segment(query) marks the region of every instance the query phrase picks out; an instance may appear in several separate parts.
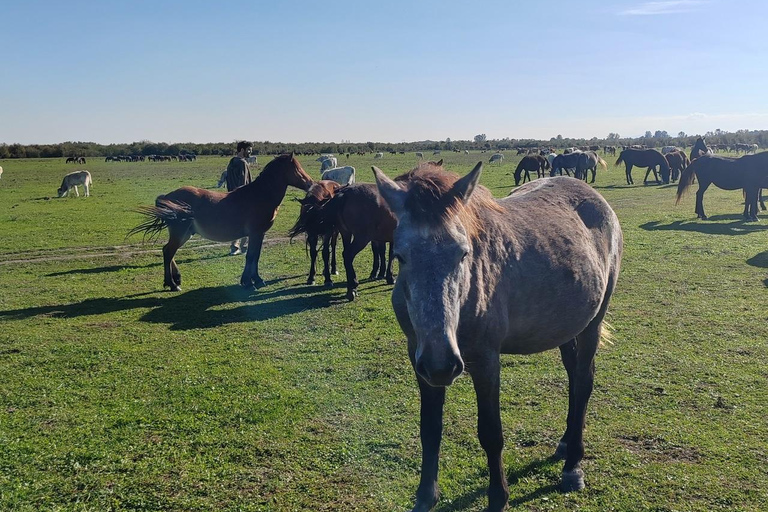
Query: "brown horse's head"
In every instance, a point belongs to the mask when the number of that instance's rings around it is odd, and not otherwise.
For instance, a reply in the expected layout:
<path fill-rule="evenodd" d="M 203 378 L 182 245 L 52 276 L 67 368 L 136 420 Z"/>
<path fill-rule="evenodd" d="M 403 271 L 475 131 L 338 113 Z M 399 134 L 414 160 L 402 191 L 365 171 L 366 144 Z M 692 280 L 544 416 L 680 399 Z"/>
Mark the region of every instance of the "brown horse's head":
<path fill-rule="evenodd" d="M 433 164 L 422 165 L 393 181 L 377 168 L 373 168 L 380 193 L 398 220 L 394 236 L 394 251 L 400 265 L 400 272 L 393 294 L 392 301 L 398 320 L 409 339 L 409 345 L 415 370 L 424 381 L 434 386 L 448 386 L 464 371 L 464 363 L 457 342 L 457 332 L 461 307 L 466 302 L 470 289 L 474 241 L 481 230 L 476 208 L 485 204 L 496 204 L 487 189 L 477 186 L 482 167 L 481 161 L 469 174 L 461 178 Z"/>
<path fill-rule="evenodd" d="M 278 175 L 289 185 L 305 191 L 309 189 L 313 182 L 312 178 L 305 172 L 300 163 L 294 156 L 294 154 L 290 153 L 277 156 L 263 168 L 261 175 L 273 174 Z"/>

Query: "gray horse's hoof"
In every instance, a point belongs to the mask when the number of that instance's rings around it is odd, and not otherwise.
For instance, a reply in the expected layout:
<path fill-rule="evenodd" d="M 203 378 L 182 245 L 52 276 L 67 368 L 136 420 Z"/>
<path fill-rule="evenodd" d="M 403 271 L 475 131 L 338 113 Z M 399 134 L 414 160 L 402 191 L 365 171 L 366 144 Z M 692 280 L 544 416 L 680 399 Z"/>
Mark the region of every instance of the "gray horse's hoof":
<path fill-rule="evenodd" d="M 567 455 L 567 443 L 561 441 L 558 445 L 554 454 L 554 458 L 557 460 L 562 460 L 566 459 Z"/>
<path fill-rule="evenodd" d="M 563 492 L 572 492 L 581 490 L 585 487 L 583 471 L 578 467 L 569 472 L 563 471 L 562 478 L 561 488 Z"/>

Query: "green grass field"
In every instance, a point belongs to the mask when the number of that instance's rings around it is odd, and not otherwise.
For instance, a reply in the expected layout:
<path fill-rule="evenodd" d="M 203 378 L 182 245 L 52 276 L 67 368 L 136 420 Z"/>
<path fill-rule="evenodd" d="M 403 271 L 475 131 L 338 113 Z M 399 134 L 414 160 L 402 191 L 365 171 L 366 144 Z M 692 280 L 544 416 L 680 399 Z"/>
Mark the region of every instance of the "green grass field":
<path fill-rule="evenodd" d="M 345 511 L 403 511 L 411 505 L 419 477 L 418 390 L 389 301 L 391 287 L 381 281 L 361 283 L 358 301 L 347 303 L 342 274 L 333 289 L 305 285 L 308 261 L 302 239 L 289 244 L 285 235 L 298 214 L 298 190 L 289 190 L 262 255 L 260 271 L 269 286 L 249 293 L 238 286 L 244 256 L 228 257 L 228 246 L 193 238 L 176 256 L 185 281 L 182 294 L 163 292 L 160 244 L 142 244 L 140 238 L 124 239 L 128 230 L 143 220 L 131 209 L 181 185 L 213 187 L 228 159 L 208 156 L 193 163 L 111 163 L 88 159 L 94 182 L 91 198 L 54 198 L 63 175 L 77 168 L 57 160 L 3 160 L 0 200 L 0 510 Z M 608 316 L 616 339 L 598 353 L 596 384 L 586 420 L 586 490 L 566 495 L 557 491 L 562 463 L 549 460 L 566 423 L 566 376 L 556 350 L 527 357 L 502 357 L 502 416 L 511 510 L 659 511 L 768 510 L 768 321 L 768 214 L 758 223 L 741 222 L 742 194 L 710 189 L 704 198 L 710 222 L 695 220 L 693 193 L 674 206 L 675 186 L 625 186 L 624 172 L 609 158 L 609 170 L 599 170 L 596 187 L 616 210 L 626 237 L 623 268 Z M 440 476 L 442 498 L 436 511 L 483 510 L 488 479 L 485 458 L 477 440 L 474 392 L 466 375 L 448 390 Z M 338 162 L 356 166 L 359 181 L 372 181 L 371 163 L 393 176 L 414 166 L 414 155 L 387 155 L 381 160 L 356 155 Z M 481 181 L 497 196 L 507 195 L 513 184 L 512 172 L 519 158 L 508 153 L 502 166 L 486 166 Z M 443 153 L 446 168 L 463 174 L 491 155 Z M 367 276 L 371 260 L 368 249 L 357 260 L 358 275 Z M 300 157 L 308 173 L 317 178 L 319 166 L 311 157 Z M 635 183 L 642 183 L 644 169 L 634 169 Z"/>

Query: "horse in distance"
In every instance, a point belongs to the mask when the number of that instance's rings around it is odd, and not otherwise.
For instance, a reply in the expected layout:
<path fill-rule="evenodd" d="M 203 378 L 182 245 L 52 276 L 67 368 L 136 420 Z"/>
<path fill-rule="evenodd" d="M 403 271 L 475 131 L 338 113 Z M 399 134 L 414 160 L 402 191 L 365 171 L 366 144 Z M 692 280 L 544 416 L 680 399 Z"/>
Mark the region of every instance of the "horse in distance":
<path fill-rule="evenodd" d="M 247 288 L 259 288 L 265 286 L 258 269 L 264 235 L 272 226 L 289 185 L 306 191 L 314 182 L 292 153 L 275 157 L 252 182 L 227 193 L 186 186 L 157 197 L 154 206 L 139 207 L 137 211 L 149 219 L 132 230 L 128 234 L 142 233 L 152 239 L 167 227 L 169 239 L 163 248 L 164 268 L 164 285 L 175 291 L 181 291 L 181 275 L 174 259 L 176 253 L 194 233 L 212 241 L 227 242 L 249 236 L 249 243 L 240 284 Z"/>
<path fill-rule="evenodd" d="M 82 170 L 69 173 L 64 177 L 62 183 L 57 192 L 59 198 L 67 196 L 71 190 L 74 190 L 76 196 L 79 197 L 78 186 L 83 186 L 85 193 L 85 197 L 90 197 L 90 188 L 92 185 L 92 177 L 88 170 Z"/>
<path fill-rule="evenodd" d="M 662 180 L 664 184 L 669 184 L 670 174 L 670 168 L 668 163 L 664 156 L 658 151 L 653 149 L 636 149 L 630 148 L 622 151 L 616 161 L 616 165 L 625 164 L 626 172 L 626 180 L 628 185 L 634 184 L 631 174 L 633 166 L 648 168 L 644 179 L 644 184 L 647 184 L 647 178 L 652 170 L 657 184 L 661 184 L 656 168 L 659 167 Z"/>
<path fill-rule="evenodd" d="M 732 158 L 709 154 L 705 154 L 693 161 L 683 172 L 678 185 L 676 203 L 678 204 L 686 190 L 693 184 L 694 178 L 698 178 L 699 186 L 696 195 L 695 213 L 699 219 L 707 220 L 703 205 L 703 195 L 711 184 L 725 190 L 731 190 L 744 189 L 745 205 L 743 215 L 746 220 L 757 221 L 757 212 L 758 202 L 761 198 L 761 189 L 768 186 L 768 152 L 751 155 L 746 155 L 739 158 Z"/>
<path fill-rule="evenodd" d="M 623 245 L 622 231 L 615 213 L 601 195 L 580 180 L 558 177 L 526 183 L 504 199 L 495 200 L 489 190 L 479 184 L 482 162 L 463 178 L 439 169 L 414 170 L 398 182 L 375 170 L 379 191 L 398 220 L 394 235 L 395 254 L 401 269 L 391 299 L 397 320 L 407 338 L 409 358 L 417 378 L 421 400 L 421 426 L 422 466 L 414 511 L 429 511 L 439 499 L 438 472 L 443 410 L 447 387 L 466 370 L 472 378 L 477 397 L 479 442 L 486 453 L 490 475 L 487 510 L 495 512 L 505 509 L 510 495 L 502 460 L 503 437 L 500 413 L 500 353 L 531 354 L 559 347 L 569 384 L 567 426 L 555 453 L 565 459 L 560 487 L 566 492 L 584 488 L 584 475 L 580 463 L 584 454 L 583 434 L 587 404 L 593 388 L 595 361 L 603 321 L 618 277 Z"/>
<path fill-rule="evenodd" d="M 602 166 L 607 171 L 607 164 L 595 151 L 589 150 L 579 153 L 578 152 L 578 157 L 574 175 L 578 179 L 583 179 L 586 183 L 587 179 L 587 171 L 591 171 L 592 177 L 590 183 L 595 183 L 597 167 L 598 165 Z"/>

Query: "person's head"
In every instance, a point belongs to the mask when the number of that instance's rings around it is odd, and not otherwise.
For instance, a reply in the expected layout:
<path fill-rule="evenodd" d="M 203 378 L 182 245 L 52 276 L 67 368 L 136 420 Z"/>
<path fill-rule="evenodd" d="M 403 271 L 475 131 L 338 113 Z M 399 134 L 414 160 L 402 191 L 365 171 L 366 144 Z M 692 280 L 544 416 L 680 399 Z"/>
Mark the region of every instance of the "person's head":
<path fill-rule="evenodd" d="M 240 156 L 247 156 L 251 153 L 253 148 L 251 143 L 247 141 L 242 141 L 237 144 L 237 154 Z"/>

